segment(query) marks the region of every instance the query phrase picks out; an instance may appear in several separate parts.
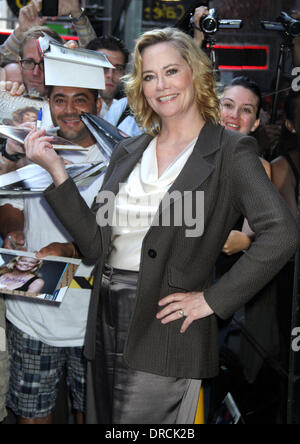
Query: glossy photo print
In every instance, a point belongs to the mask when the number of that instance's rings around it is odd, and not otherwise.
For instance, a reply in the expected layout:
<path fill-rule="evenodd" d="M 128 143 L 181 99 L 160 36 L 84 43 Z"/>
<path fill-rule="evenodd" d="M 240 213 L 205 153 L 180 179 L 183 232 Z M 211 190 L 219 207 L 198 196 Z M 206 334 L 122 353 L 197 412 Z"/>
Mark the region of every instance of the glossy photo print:
<path fill-rule="evenodd" d="M 60 258 L 56 257 L 41 260 L 35 257 L 34 253 L 20 251 L 0 249 L 0 289 L 1 293 L 15 297 L 26 297 L 59 303 L 61 302 L 69 286 L 78 267 L 78 263 L 69 263 L 67 258 Z"/>

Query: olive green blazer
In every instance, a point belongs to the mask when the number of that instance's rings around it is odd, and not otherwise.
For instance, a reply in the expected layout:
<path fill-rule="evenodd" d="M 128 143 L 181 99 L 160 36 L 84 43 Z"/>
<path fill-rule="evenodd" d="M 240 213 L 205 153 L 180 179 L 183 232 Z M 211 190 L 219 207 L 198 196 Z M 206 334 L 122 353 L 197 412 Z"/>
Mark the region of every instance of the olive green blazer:
<path fill-rule="evenodd" d="M 218 342 L 217 317 L 225 319 L 248 301 L 273 278 L 295 252 L 299 242 L 299 229 L 287 206 L 268 178 L 256 154 L 257 146 L 253 138 L 225 130 L 222 126 L 206 123 L 201 132 L 192 153 L 183 169 L 169 191 L 191 192 L 194 197 L 196 191 L 204 191 L 204 231 L 202 236 L 186 237 L 186 226 L 151 226 L 143 241 L 136 304 L 132 318 L 124 354 L 125 361 L 130 368 L 166 376 L 200 378 L 212 377 L 218 373 Z M 95 215 L 86 205 L 70 178 L 60 187 L 46 191 L 46 198 L 75 241 L 83 256 L 97 261 L 95 269 L 95 281 L 90 306 L 86 337 L 85 352 L 88 359 L 93 359 L 95 352 L 95 337 L 98 301 L 101 296 L 101 278 L 103 265 L 109 253 L 111 238 L 111 226 L 99 227 L 96 222 Z M 175 292 L 202 291 L 215 314 L 193 322 L 185 334 L 179 332 L 182 319 L 163 326 L 156 318 L 158 302 L 162 297 Z M 114 151 L 101 189 L 118 193 L 119 184 L 125 181 L 149 144 L 152 136 L 143 135 L 120 142 Z M 246 217 L 256 236 L 250 248 L 220 280 L 215 283 L 211 279 L 215 262 L 231 230 L 241 215 Z"/>

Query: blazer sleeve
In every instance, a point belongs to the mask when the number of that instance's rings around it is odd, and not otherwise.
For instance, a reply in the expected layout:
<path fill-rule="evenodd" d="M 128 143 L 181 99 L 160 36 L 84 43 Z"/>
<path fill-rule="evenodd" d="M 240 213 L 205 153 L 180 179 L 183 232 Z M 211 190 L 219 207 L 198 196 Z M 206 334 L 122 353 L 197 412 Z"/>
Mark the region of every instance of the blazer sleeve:
<path fill-rule="evenodd" d="M 246 217 L 251 228 L 255 234 L 255 239 L 249 248 L 226 274 L 212 286 L 204 291 L 205 300 L 218 316 L 224 319 L 230 316 L 253 297 L 276 275 L 295 252 L 299 244 L 299 228 L 287 205 L 273 185 L 266 174 L 255 152 L 254 142 L 251 137 L 244 137 L 239 140 L 228 159 L 230 167 L 228 170 L 228 180 L 230 185 L 232 204 L 236 209 Z"/>
<path fill-rule="evenodd" d="M 74 240 L 83 257 L 93 260 L 98 260 L 103 251 L 103 246 L 100 228 L 97 223 L 96 214 L 98 207 L 95 199 L 91 210 L 82 197 L 75 183 L 70 178 L 58 187 L 51 186 L 44 192 L 44 196 L 50 206 L 60 221 L 70 234 Z M 118 143 L 115 147 L 110 160 L 104 179 L 102 186 L 113 171 L 115 162 L 123 155 L 123 146 L 130 142 L 130 137 Z"/>
<path fill-rule="evenodd" d="M 43 193 L 46 199 L 58 218 L 73 238 L 82 255 L 87 258 L 94 260 L 99 258 L 102 251 L 102 245 L 100 229 L 99 229 L 94 212 L 90 209 L 80 194 L 74 182 L 70 178 L 58 187 L 51 186 Z"/>

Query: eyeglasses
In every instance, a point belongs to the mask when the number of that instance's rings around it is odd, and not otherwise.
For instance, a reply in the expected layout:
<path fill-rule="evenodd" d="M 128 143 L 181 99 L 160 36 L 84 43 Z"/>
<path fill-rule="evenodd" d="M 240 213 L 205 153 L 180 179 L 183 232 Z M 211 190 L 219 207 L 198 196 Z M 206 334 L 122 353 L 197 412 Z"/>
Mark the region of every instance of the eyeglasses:
<path fill-rule="evenodd" d="M 104 72 L 108 72 L 111 69 L 112 69 L 113 73 L 117 73 L 120 74 L 124 73 L 125 69 L 125 65 L 116 64 L 118 65 L 114 65 L 114 68 L 109 68 L 105 67 L 104 70 Z"/>
<path fill-rule="evenodd" d="M 21 65 L 24 70 L 28 70 L 32 71 L 35 69 L 36 65 L 38 65 L 40 70 L 43 71 L 44 71 L 44 61 L 36 62 L 32 59 L 21 59 L 20 61 Z"/>
<path fill-rule="evenodd" d="M 120 72 L 118 73 L 123 73 L 125 70 L 125 65 L 120 65 L 116 64 L 118 65 L 114 65 L 115 69 L 115 71 Z"/>

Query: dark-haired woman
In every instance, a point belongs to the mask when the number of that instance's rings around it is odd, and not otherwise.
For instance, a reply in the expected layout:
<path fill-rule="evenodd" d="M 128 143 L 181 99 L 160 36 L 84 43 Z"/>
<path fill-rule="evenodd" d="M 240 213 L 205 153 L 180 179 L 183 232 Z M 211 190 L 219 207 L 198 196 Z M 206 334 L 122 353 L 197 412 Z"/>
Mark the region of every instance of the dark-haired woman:
<path fill-rule="evenodd" d="M 240 76 L 233 79 L 224 89 L 221 100 L 221 124 L 229 130 L 239 132 L 245 135 L 250 135 L 256 130 L 260 123 L 261 97 L 261 92 L 256 82 L 244 76 Z M 228 255 L 233 255 L 249 248 L 254 235 L 245 221 L 242 232 L 242 225 L 240 230 L 236 229 L 231 232 L 223 248 L 223 252 Z M 271 170 L 269 162 L 260 158 L 267 174 L 271 178 Z"/>

